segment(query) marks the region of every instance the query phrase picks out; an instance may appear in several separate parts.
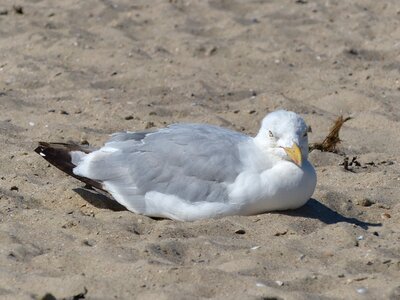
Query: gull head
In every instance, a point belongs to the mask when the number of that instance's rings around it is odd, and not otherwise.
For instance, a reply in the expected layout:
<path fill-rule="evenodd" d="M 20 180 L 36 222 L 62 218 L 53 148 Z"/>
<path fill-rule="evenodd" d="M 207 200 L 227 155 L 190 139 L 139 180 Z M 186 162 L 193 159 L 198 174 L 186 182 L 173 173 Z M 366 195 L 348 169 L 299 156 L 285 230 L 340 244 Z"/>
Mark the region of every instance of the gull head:
<path fill-rule="evenodd" d="M 282 110 L 278 110 L 269 114 L 264 118 L 259 132 L 255 138 L 255 142 L 263 149 L 269 152 L 271 152 L 283 159 L 291 161 L 298 165 L 300 167 L 302 166 L 302 162 L 308 158 L 308 127 L 303 119 L 294 112 Z"/>

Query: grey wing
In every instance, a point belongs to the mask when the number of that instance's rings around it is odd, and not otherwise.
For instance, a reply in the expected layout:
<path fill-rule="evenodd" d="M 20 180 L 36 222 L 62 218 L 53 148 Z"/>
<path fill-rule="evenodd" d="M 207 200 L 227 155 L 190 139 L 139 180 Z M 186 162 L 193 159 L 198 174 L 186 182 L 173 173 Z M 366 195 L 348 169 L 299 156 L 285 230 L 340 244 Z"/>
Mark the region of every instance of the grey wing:
<path fill-rule="evenodd" d="M 100 153 L 86 169 L 93 179 L 101 180 L 118 189 L 118 193 L 124 197 L 133 197 L 143 195 L 151 191 L 177 196 L 187 201 L 193 202 L 202 201 L 227 201 L 226 184 L 233 182 L 242 169 L 238 145 L 250 138 L 239 133 L 218 127 L 198 124 L 176 124 L 158 131 L 150 132 L 131 132 L 114 134 L 110 140 L 99 152 L 105 152 L 103 160 Z"/>
<path fill-rule="evenodd" d="M 115 142 L 134 141 L 139 142 L 143 140 L 148 134 L 153 133 L 158 131 L 154 130 L 147 130 L 149 131 L 133 132 L 119 132 L 112 134 L 110 139 L 107 142 L 107 144 Z"/>

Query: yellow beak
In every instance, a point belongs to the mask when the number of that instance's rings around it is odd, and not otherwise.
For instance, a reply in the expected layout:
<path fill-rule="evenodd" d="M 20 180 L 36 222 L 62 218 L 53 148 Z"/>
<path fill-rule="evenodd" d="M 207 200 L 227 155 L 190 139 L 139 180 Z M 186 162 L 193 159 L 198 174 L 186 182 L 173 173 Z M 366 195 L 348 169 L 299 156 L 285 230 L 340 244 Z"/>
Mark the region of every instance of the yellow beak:
<path fill-rule="evenodd" d="M 292 160 L 295 163 L 300 167 L 302 166 L 302 155 L 301 150 L 297 144 L 295 143 L 294 142 L 292 147 L 283 147 L 283 148 L 287 154 Z"/>

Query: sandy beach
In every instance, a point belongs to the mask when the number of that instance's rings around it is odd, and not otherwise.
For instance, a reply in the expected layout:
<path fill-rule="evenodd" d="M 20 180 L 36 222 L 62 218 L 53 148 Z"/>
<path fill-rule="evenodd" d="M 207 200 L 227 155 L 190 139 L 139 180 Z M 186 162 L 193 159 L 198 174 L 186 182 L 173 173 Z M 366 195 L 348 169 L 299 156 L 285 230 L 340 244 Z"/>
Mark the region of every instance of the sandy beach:
<path fill-rule="evenodd" d="M 0 299 L 375 299 L 400 299 L 400 104 L 400 2 L 396 0 L 379 1 L 245 0 L 156 0 L 152 1 L 110 0 L 95 1 L 3 0 L 0 4 L 0 193 Z M 160 128 L 176 122 L 194 122 L 214 124 L 253 135 L 257 133 L 262 117 L 279 107 L 299 113 L 311 127 L 310 142 L 321 142 L 338 116 L 351 117 L 340 131 L 341 142 L 338 153 L 311 151 L 310 156 L 318 175 L 317 188 L 311 200 L 301 209 L 246 217 L 238 216 L 191 222 L 153 219 L 132 213 L 101 196 L 84 189 L 83 184 L 51 166 L 33 151 L 38 141 L 77 142 L 100 147 L 113 132 Z"/>

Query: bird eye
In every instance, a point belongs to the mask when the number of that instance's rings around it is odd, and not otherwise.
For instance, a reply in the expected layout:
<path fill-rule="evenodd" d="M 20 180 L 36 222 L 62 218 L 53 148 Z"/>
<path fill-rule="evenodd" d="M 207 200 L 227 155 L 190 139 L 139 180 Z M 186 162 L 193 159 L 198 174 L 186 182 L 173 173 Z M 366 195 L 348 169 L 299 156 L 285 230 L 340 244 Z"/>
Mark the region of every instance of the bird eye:
<path fill-rule="evenodd" d="M 307 137 L 308 136 L 308 132 L 306 131 L 303 135 L 303 137 Z"/>
<path fill-rule="evenodd" d="M 269 130 L 269 137 L 273 137 L 274 136 L 272 132 Z"/>

